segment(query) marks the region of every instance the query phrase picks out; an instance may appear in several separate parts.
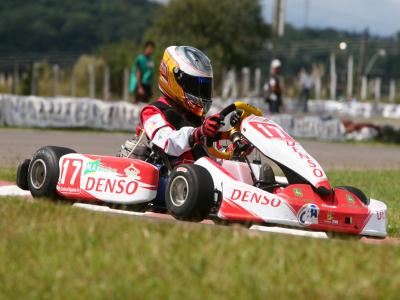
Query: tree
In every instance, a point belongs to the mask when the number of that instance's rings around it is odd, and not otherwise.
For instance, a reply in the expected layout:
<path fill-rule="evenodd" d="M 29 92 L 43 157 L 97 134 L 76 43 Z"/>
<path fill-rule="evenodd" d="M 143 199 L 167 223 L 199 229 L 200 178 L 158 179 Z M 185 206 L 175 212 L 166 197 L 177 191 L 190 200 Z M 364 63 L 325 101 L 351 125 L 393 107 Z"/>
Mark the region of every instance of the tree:
<path fill-rule="evenodd" d="M 159 54 L 169 45 L 191 45 L 204 51 L 213 61 L 214 70 L 219 72 L 224 68 L 234 66 L 240 67 L 252 63 L 254 57 L 252 53 L 258 52 L 269 35 L 269 30 L 262 17 L 260 1 L 256 0 L 187 0 L 183 1 L 177 0 L 171 0 L 168 4 L 160 9 L 153 25 L 146 33 L 146 37 L 156 41 Z"/>
<path fill-rule="evenodd" d="M 12 55 L 32 53 L 46 54 L 53 51 L 82 53 L 91 51 L 104 44 L 118 42 L 124 39 L 129 39 L 137 42 L 141 41 L 143 34 L 150 25 L 153 19 L 153 13 L 160 4 L 144 0 L 94 0 L 90 1 L 74 0 L 31 0 L 27 1 L 17 0 L 0 0 L 0 54 Z"/>

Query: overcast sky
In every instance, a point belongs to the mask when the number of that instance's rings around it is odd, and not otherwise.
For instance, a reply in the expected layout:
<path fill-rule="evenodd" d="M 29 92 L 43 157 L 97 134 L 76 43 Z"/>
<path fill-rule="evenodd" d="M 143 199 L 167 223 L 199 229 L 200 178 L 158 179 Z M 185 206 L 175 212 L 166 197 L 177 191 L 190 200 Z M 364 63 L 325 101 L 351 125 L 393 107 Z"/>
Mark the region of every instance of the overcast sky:
<path fill-rule="evenodd" d="M 361 31 L 368 27 L 371 33 L 382 35 L 393 35 L 400 30 L 400 0 L 291 0 L 286 0 L 286 22 L 287 22 L 299 27 L 303 27 L 308 16 L 308 25 L 311 27 L 332 27 L 342 29 Z M 269 22 L 271 21 L 273 0 L 261 0 L 264 6 L 264 15 Z M 305 9 L 307 1 L 308 1 L 308 15 Z"/>
<path fill-rule="evenodd" d="M 305 3 L 308 1 L 309 5 L 308 16 L 308 25 L 311 27 L 316 27 L 320 28 L 327 27 L 350 30 L 361 31 L 368 27 L 371 33 L 382 35 L 393 35 L 400 30 L 400 0 L 290 0 L 286 0 L 286 22 L 294 25 L 298 27 L 304 27 L 306 16 Z M 267 21 L 271 23 L 272 13 L 273 0 L 260 0 L 263 5 L 263 14 Z M 169 0 L 156 0 L 164 3 Z"/>

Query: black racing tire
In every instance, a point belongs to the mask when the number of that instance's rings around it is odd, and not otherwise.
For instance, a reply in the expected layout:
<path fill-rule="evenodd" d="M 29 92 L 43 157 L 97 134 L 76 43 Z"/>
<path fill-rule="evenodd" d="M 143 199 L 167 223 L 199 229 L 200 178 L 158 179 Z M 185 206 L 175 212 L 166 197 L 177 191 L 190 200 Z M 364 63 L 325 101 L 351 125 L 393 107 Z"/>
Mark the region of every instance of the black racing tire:
<path fill-rule="evenodd" d="M 31 161 L 30 159 L 25 159 L 19 163 L 17 170 L 16 181 L 16 185 L 23 190 L 29 190 L 28 183 L 28 173 L 29 165 Z"/>
<path fill-rule="evenodd" d="M 27 179 L 29 189 L 33 197 L 44 197 L 56 199 L 58 196 L 56 188 L 59 177 L 59 161 L 62 156 L 71 153 L 77 153 L 73 150 L 68 148 L 53 146 L 45 146 L 36 151 L 31 160 L 29 167 Z"/>
<path fill-rule="evenodd" d="M 181 220 L 196 221 L 200 221 L 207 217 L 214 203 L 214 187 L 213 180 L 209 172 L 203 166 L 183 164 L 175 168 L 171 173 L 165 196 L 168 212 L 176 218 Z"/>
<path fill-rule="evenodd" d="M 370 201 L 370 198 L 365 195 L 361 190 L 355 187 L 349 186 L 337 186 L 339 187 L 335 187 L 339 189 L 345 190 L 355 195 L 360 201 L 366 205 L 369 205 Z"/>

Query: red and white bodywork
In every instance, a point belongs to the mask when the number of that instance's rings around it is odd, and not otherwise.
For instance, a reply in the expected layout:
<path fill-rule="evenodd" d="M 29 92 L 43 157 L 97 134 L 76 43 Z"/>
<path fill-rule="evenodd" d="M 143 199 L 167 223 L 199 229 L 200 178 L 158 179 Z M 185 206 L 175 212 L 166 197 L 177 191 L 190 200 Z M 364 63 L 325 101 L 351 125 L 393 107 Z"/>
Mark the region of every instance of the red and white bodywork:
<path fill-rule="evenodd" d="M 241 133 L 265 156 L 286 167 L 305 179 L 306 184 L 290 184 L 276 188 L 270 193 L 254 186 L 253 176 L 258 176 L 258 172 L 252 172 L 246 163 L 228 160 L 218 163 L 207 157 L 201 158 L 194 163 L 207 169 L 212 176 L 215 190 L 223 197 L 218 210 L 218 218 L 228 220 L 253 221 L 263 223 L 271 223 L 306 228 L 313 230 L 331 231 L 372 236 L 383 237 L 387 235 L 386 229 L 387 221 L 386 216 L 387 206 L 382 202 L 371 199 L 368 205 L 364 204 L 356 195 L 344 189 L 336 188 L 328 196 L 321 196 L 315 191 L 320 187 L 332 190 L 328 179 L 320 164 L 277 124 L 263 117 L 251 116 L 244 119 L 241 124 Z M 153 201 L 157 195 L 159 172 L 156 167 L 146 162 L 134 159 L 72 153 L 62 156 L 59 162 L 60 174 L 56 190 L 62 197 L 92 201 L 100 201 L 123 204 L 131 204 Z"/>
<path fill-rule="evenodd" d="M 74 153 L 65 155 L 61 158 L 59 164 L 60 170 L 60 174 L 57 186 L 57 190 L 59 194 L 66 198 L 75 199 L 91 200 L 95 201 L 99 200 L 113 203 L 126 204 L 131 204 L 152 201 L 156 196 L 158 183 L 158 169 L 154 166 L 141 160 L 106 156 L 100 156 L 84 154 L 76 154 Z"/>
<path fill-rule="evenodd" d="M 276 188 L 273 194 L 255 187 L 250 174 L 250 168 L 246 163 L 231 161 L 224 161 L 221 165 L 208 158 L 202 158 L 195 162 L 208 170 L 213 178 L 215 188 L 222 193 L 222 201 L 217 216 L 222 219 L 271 223 L 307 228 L 314 230 L 332 231 L 381 237 L 385 237 L 387 233 L 386 206 L 383 202 L 371 199 L 369 205 L 366 205 L 352 193 L 343 189 L 336 188 L 332 194 L 323 198 L 316 193 L 313 187 L 317 188 L 322 186 L 331 189 L 328 179 L 322 168 L 314 158 L 304 150 L 302 146 L 291 137 L 277 124 L 263 117 L 251 116 L 242 121 L 241 131 L 244 136 L 267 157 L 286 166 L 307 180 L 311 184 L 291 184 L 286 187 Z M 254 175 L 258 175 L 255 171 Z"/>

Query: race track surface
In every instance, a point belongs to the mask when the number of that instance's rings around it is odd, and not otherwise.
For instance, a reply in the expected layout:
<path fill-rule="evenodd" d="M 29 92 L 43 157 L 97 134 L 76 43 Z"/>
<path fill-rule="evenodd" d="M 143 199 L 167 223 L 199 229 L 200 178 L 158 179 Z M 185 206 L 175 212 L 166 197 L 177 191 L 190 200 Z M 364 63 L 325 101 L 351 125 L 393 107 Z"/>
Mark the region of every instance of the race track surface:
<path fill-rule="evenodd" d="M 30 157 L 39 148 L 46 145 L 63 146 L 69 147 L 81 153 L 86 153 L 108 155 L 115 155 L 118 151 L 120 146 L 126 139 L 130 137 L 129 133 L 118 133 L 74 131 L 39 130 L 19 129 L 0 129 L 0 167 L 13 167 L 17 165 L 19 160 Z M 351 144 L 345 143 L 329 143 L 310 141 L 301 141 L 304 148 L 319 161 L 323 168 L 327 170 L 340 169 L 400 169 L 400 147 Z"/>

